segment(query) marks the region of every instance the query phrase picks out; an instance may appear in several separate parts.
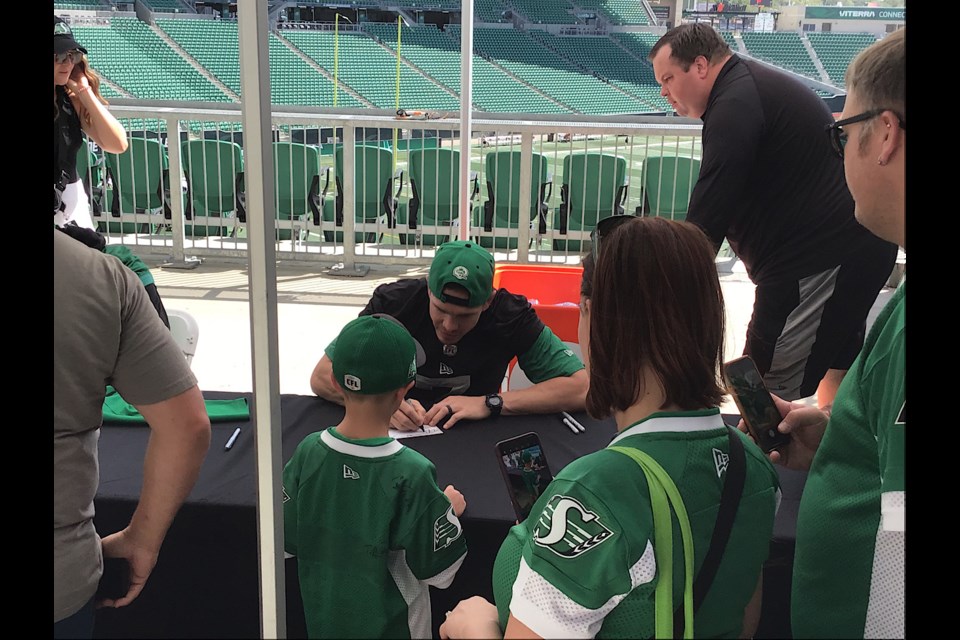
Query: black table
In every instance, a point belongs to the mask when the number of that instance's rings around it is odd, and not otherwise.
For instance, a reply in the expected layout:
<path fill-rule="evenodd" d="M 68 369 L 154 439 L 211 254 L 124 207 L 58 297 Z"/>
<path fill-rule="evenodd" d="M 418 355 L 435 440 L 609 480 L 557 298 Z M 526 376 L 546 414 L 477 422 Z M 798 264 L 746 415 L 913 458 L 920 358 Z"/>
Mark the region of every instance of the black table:
<path fill-rule="evenodd" d="M 94 637 L 101 638 L 258 638 L 260 632 L 254 434 L 251 422 L 214 423 L 210 449 L 196 484 L 168 532 L 156 568 L 140 597 L 127 608 L 98 611 Z M 596 421 L 583 414 L 575 414 L 587 432 L 574 435 L 560 420 L 559 415 L 511 416 L 476 422 L 463 422 L 442 435 L 404 439 L 403 444 L 422 453 L 436 465 L 438 485 L 454 484 L 464 495 L 469 506 L 461 518 L 469 552 L 450 589 L 431 589 L 435 633 L 445 612 L 463 598 L 479 594 L 492 600 L 491 571 L 497 551 L 515 517 L 493 453 L 495 442 L 530 431 L 538 432 L 555 473 L 574 459 L 606 446 L 615 434 L 613 420 Z M 148 429 L 138 425 L 103 426 L 100 441 L 100 484 L 95 503 L 97 530 L 103 535 L 122 529 L 129 521 L 139 496 Z M 284 395 L 281 399 L 283 462 L 287 461 L 306 435 L 340 422 L 344 408 L 313 396 Z M 768 564 L 777 568 L 792 565 L 792 541 L 801 482 L 784 476 L 784 494 Z M 286 561 L 287 637 L 306 637 L 295 559 Z M 784 614 L 783 576 L 769 582 L 765 572 L 764 611 L 772 607 L 771 622 Z M 244 429 L 231 450 L 224 452 L 224 444 L 238 425 Z M 206 399 L 233 398 L 247 394 L 204 392 Z M 766 637 L 785 637 L 772 625 Z M 775 622 L 782 626 L 789 616 Z"/>

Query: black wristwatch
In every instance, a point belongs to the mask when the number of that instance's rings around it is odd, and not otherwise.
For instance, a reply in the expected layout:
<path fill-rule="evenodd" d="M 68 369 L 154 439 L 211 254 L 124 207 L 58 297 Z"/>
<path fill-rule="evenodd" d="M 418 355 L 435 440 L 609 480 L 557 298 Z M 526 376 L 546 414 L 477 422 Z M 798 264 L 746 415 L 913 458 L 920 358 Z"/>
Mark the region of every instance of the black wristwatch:
<path fill-rule="evenodd" d="M 493 393 L 495 394 L 488 394 L 485 398 L 485 405 L 490 411 L 490 415 L 495 418 L 500 415 L 503 407 L 503 400 L 501 395 Z"/>

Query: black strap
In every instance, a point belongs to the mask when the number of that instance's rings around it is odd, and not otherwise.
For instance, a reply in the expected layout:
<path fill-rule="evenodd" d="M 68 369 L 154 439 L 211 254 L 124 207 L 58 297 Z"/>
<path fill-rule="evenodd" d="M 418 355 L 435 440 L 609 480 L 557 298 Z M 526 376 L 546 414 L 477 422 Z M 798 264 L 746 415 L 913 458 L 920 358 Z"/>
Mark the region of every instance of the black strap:
<path fill-rule="evenodd" d="M 729 457 L 725 481 L 723 486 L 719 510 L 709 547 L 693 586 L 693 610 L 695 614 L 705 598 L 716 574 L 731 532 L 745 482 L 745 455 L 742 441 L 733 428 L 727 426 L 729 442 Z M 684 623 L 683 605 L 675 611 L 674 623 L 675 637 L 683 638 Z"/>

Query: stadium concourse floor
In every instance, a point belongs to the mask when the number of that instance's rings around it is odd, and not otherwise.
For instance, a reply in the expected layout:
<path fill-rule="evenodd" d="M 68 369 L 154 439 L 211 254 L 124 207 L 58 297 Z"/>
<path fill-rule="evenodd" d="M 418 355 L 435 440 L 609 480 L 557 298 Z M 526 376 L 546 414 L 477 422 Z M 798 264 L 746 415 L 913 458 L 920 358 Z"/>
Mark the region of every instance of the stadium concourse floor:
<path fill-rule="evenodd" d="M 249 285 L 247 269 L 243 263 L 218 262 L 210 257 L 193 270 L 163 268 L 146 258 L 166 308 L 186 310 L 196 318 L 201 329 L 192 366 L 202 391 L 251 392 L 253 384 L 250 336 Z M 279 381 L 281 394 L 310 394 L 309 377 L 324 348 L 337 334 L 342 326 L 358 315 L 377 285 L 404 277 L 426 276 L 426 267 L 373 267 L 365 277 L 356 278 L 326 275 L 319 266 L 292 265 L 280 263 L 277 268 Z M 742 354 L 746 329 L 754 299 L 754 288 L 739 261 L 717 263 L 727 309 L 726 359 Z M 880 294 L 868 322 L 872 321 L 893 290 L 886 287 Z M 729 400 L 722 409 L 726 412 L 737 413 L 735 405 Z"/>

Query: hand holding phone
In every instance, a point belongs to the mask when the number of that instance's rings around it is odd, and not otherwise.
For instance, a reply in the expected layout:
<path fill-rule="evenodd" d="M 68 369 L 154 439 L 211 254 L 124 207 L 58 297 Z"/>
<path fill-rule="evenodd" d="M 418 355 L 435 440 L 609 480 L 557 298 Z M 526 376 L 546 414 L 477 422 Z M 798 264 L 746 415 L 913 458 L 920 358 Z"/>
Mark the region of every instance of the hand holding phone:
<path fill-rule="evenodd" d="M 778 429 L 782 417 L 753 360 L 748 355 L 724 363 L 724 373 L 728 389 L 740 411 L 743 421 L 754 440 L 763 451 L 767 454 L 791 442 L 789 434 L 783 434 Z"/>
<path fill-rule="evenodd" d="M 537 434 L 532 431 L 497 443 L 495 448 L 498 461 L 518 522 L 523 521 L 529 514 L 535 502 L 554 478 Z"/>

